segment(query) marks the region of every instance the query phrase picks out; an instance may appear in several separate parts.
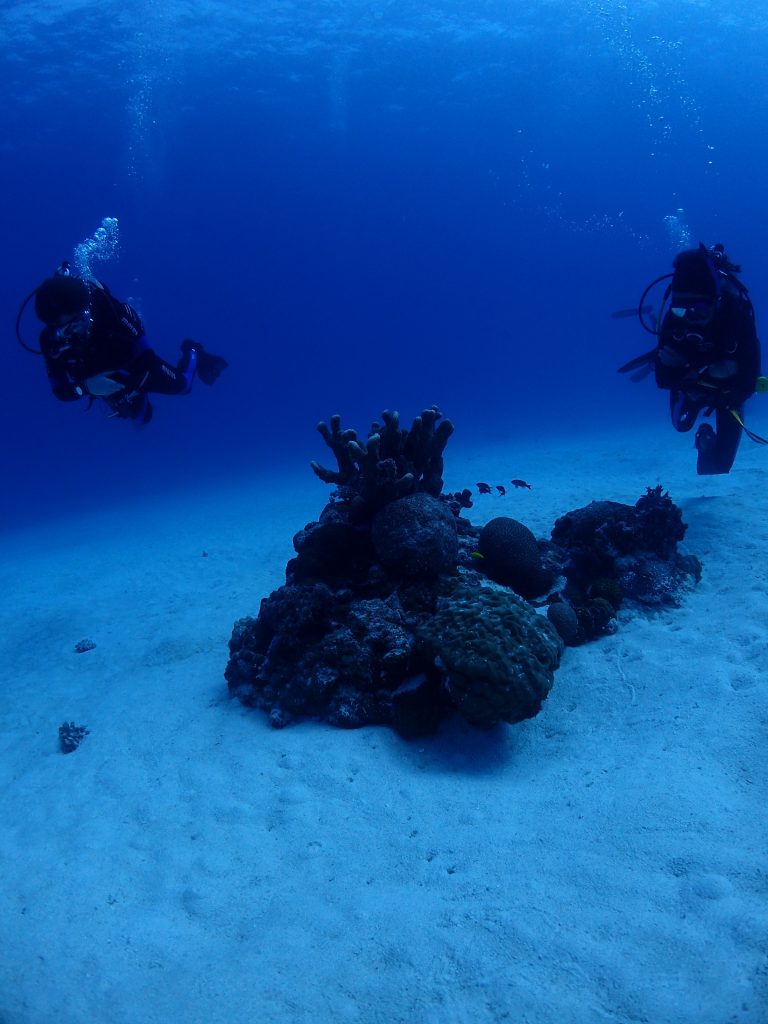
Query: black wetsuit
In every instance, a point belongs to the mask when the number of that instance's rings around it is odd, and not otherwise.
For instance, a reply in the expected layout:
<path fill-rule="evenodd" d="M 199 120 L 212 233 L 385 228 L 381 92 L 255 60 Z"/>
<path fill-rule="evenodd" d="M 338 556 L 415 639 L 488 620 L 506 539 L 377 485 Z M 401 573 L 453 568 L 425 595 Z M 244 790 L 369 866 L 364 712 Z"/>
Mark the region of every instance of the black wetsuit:
<path fill-rule="evenodd" d="M 65 336 L 56 327 L 46 326 L 40 334 L 40 345 L 52 391 L 61 401 L 72 401 L 85 397 L 99 397 L 108 403 L 114 415 L 147 422 L 151 415 L 151 407 L 146 397 L 147 393 L 174 395 L 187 393 L 191 388 L 194 366 L 187 355 L 183 356 L 177 368 L 166 362 L 152 349 L 146 339 L 139 314 L 129 305 L 115 298 L 102 283 L 90 282 L 89 286 L 91 327 L 87 332 Z M 106 395 L 103 382 L 104 376 L 109 380 Z M 109 381 L 114 382 L 116 390 L 109 386 Z"/>
<path fill-rule="evenodd" d="M 723 275 L 720 296 L 710 318 L 698 323 L 677 316 L 671 308 L 664 315 L 654 360 L 656 383 L 661 388 L 670 390 L 670 409 L 675 430 L 690 431 L 700 413 L 715 414 L 715 431 L 708 425 L 699 426 L 696 445 L 698 451 L 697 472 L 702 475 L 728 473 L 732 467 L 740 441 L 742 429 L 731 409 L 742 419 L 744 403 L 754 393 L 760 370 L 760 347 L 757 335 L 753 307 L 746 292 L 732 275 Z"/>

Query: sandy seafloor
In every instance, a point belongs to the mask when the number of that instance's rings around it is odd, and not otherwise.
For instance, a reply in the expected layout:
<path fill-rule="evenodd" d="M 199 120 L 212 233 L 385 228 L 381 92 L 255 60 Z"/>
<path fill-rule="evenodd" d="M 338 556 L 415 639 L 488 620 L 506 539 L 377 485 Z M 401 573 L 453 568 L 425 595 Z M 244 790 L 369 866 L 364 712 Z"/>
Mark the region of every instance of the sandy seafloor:
<path fill-rule="evenodd" d="M 281 478 L 243 480 L 4 535 L 1 542 L 3 698 L 0 713 L 0 1023 L 5 1024 L 282 1024 L 311 1022 L 509 1024 L 764 1024 L 768 1019 L 768 905 L 766 897 L 766 669 L 768 661 L 768 451 L 745 441 L 730 477 L 697 479 L 690 439 L 660 430 L 512 444 L 480 452 L 447 448 L 446 488 L 526 478 L 533 489 L 474 501 L 473 522 L 507 513 L 545 536 L 558 515 L 598 498 L 634 502 L 650 484 L 667 487 L 689 525 L 685 547 L 704 561 L 703 580 L 681 607 L 623 619 L 616 635 L 566 653 L 543 711 L 535 720 L 483 734 L 455 722 L 434 738 L 408 743 L 382 727 L 345 732 L 309 722 L 274 732 L 262 716 L 229 699 L 223 677 L 231 626 L 282 581 L 293 533 L 318 515 L 329 493 L 301 460 Z M 69 719 L 91 730 L 74 754 L 59 752 L 57 726 Z M 73 649 L 85 637 L 97 646 L 83 655 Z"/>

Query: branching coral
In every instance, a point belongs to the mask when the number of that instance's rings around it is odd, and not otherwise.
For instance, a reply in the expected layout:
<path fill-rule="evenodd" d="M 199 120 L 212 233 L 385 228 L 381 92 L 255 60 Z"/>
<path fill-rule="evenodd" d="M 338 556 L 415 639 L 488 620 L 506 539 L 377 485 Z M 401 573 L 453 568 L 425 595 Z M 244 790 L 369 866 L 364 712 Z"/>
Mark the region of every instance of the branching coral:
<path fill-rule="evenodd" d="M 353 503 L 361 514 L 369 514 L 391 501 L 411 493 L 424 492 L 436 497 L 442 492 L 443 452 L 454 429 L 450 420 L 444 419 L 438 423 L 442 415 L 435 405 L 415 417 L 410 430 L 400 429 L 398 413 L 385 410 L 382 414 L 383 424 L 374 423 L 364 445 L 359 442 L 356 430 L 342 429 L 340 415 L 331 416 L 329 425 L 322 421 L 317 428 L 336 458 L 337 470 L 331 470 L 312 460 L 311 468 L 324 483 L 336 484 L 340 499 Z"/>

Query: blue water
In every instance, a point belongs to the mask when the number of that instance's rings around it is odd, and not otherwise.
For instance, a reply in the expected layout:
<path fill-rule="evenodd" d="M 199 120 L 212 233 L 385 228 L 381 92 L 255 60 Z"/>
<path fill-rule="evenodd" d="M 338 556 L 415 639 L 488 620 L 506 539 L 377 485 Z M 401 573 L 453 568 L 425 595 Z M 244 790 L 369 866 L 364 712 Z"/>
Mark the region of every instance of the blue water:
<path fill-rule="evenodd" d="M 383 408 L 398 408 L 406 419 L 435 402 L 470 445 L 576 431 L 591 432 L 665 418 L 665 402 L 649 382 L 631 385 L 615 367 L 652 344 L 635 320 L 613 321 L 610 312 L 636 303 L 646 282 L 667 270 L 675 251 L 689 243 L 722 241 L 743 268 L 760 319 L 766 300 L 768 194 L 764 185 L 767 20 L 761 3 L 507 2 L 207 2 L 61 0 L 59 4 L 6 3 L 0 12 L 3 265 L 4 381 L 1 406 L 6 523 L 61 514 L 235 473 L 267 480 L 275 467 L 327 456 L 314 424 L 335 412 L 362 431 Z M 93 269 L 119 295 L 137 305 L 159 354 L 175 363 L 180 339 L 190 335 L 228 358 L 231 368 L 211 390 L 198 383 L 189 398 L 157 398 L 154 422 L 144 431 L 51 397 L 41 361 L 12 340 L 17 305 L 106 218 L 119 220 L 119 251 Z M 38 327 L 30 311 L 21 322 L 24 338 L 34 345 Z"/>

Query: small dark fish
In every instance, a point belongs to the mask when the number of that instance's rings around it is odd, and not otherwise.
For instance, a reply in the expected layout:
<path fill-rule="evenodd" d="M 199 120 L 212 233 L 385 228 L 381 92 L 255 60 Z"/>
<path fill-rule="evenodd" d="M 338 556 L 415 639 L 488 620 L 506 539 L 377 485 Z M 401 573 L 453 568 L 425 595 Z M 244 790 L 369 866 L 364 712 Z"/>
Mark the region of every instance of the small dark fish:
<path fill-rule="evenodd" d="M 478 482 L 476 485 L 480 494 L 491 494 L 491 488 L 489 484 L 482 482 Z"/>
<path fill-rule="evenodd" d="M 496 488 L 500 495 L 502 496 L 506 495 L 506 489 L 504 486 L 500 485 L 496 485 Z"/>
<path fill-rule="evenodd" d="M 525 481 L 521 479 L 512 479 L 511 484 L 516 488 L 520 488 L 531 489 L 531 485 Z"/>

